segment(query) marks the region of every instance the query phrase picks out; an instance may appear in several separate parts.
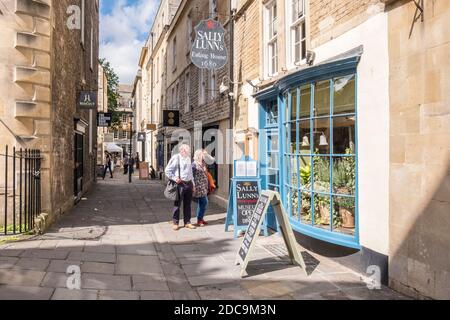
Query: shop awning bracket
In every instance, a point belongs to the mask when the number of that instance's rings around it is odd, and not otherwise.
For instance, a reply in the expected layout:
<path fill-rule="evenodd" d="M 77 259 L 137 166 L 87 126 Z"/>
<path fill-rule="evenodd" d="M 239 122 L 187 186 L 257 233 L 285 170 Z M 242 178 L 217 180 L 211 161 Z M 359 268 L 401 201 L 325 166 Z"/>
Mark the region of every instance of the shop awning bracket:
<path fill-rule="evenodd" d="M 414 3 L 416 7 L 416 9 L 413 21 L 411 27 L 410 31 L 409 38 L 411 38 L 414 28 L 415 25 L 419 18 L 421 19 L 421 22 L 424 22 L 424 0 L 413 0 Z"/>

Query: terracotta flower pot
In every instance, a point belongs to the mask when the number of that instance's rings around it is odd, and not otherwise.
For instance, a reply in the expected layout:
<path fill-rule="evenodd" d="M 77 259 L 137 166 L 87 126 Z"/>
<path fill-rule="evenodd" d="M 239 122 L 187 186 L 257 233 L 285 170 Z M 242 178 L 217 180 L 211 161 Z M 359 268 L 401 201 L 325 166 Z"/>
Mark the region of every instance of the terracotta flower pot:
<path fill-rule="evenodd" d="M 319 211 L 321 219 L 321 224 L 324 225 L 329 225 L 330 223 L 330 211 L 328 207 L 327 206 L 319 205 Z"/>
<path fill-rule="evenodd" d="M 340 208 L 339 211 L 339 213 L 342 219 L 342 227 L 345 228 L 351 229 L 355 228 L 355 218 L 353 210 L 345 208 Z"/>

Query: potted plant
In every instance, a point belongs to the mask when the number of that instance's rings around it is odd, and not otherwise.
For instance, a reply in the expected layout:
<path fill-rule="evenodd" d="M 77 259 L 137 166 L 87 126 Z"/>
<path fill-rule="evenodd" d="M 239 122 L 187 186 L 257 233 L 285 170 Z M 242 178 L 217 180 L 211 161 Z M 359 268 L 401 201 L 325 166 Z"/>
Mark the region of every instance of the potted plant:
<path fill-rule="evenodd" d="M 356 186 L 356 163 L 355 158 L 350 156 L 351 157 L 344 157 L 340 160 L 335 162 L 333 173 L 333 181 L 336 194 L 348 195 L 352 195 Z M 337 208 L 336 209 L 339 213 L 340 218 L 342 221 L 342 226 L 345 228 L 355 228 L 355 202 L 353 197 L 342 197 L 336 204 Z M 347 155 L 353 154 L 352 148 L 345 151 Z"/>
<path fill-rule="evenodd" d="M 351 229 L 355 228 L 355 212 L 354 214 L 355 207 L 355 203 L 353 198 L 347 197 L 342 197 L 336 204 L 338 208 L 339 215 L 342 221 L 342 227 L 345 228 Z"/>

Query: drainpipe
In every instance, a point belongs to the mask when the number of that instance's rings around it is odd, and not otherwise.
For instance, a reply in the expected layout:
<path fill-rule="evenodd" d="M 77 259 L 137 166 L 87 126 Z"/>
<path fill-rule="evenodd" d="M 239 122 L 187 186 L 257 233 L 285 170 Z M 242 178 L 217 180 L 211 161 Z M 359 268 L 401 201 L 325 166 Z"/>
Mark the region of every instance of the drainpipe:
<path fill-rule="evenodd" d="M 235 18 L 234 1 L 230 0 L 230 47 L 229 70 L 229 74 L 231 81 L 233 84 L 233 90 L 229 90 L 234 94 L 229 96 L 230 112 L 229 119 L 230 117 L 230 125 L 229 123 L 230 130 L 234 130 L 235 105 L 234 90 L 235 92 L 234 83 L 235 83 L 234 76 L 234 24 Z M 233 176 L 233 163 L 234 157 L 229 166 L 229 179 L 231 185 L 231 179 Z M 231 142 L 232 148 L 231 153 L 233 156 L 234 150 L 234 142 Z"/>

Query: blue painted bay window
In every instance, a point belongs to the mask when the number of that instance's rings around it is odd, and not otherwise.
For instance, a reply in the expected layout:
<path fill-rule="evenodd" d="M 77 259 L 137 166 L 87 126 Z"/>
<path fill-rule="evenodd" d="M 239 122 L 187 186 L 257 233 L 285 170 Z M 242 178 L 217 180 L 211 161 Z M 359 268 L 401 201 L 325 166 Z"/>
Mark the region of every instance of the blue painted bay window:
<path fill-rule="evenodd" d="M 271 90 L 270 94 L 259 97 L 260 105 L 260 130 L 264 131 L 260 149 L 264 170 L 262 170 L 263 186 L 267 189 L 280 190 L 294 230 L 311 237 L 348 247 L 359 248 L 358 219 L 358 169 L 357 118 L 357 82 L 356 69 L 333 73 L 323 74 L 301 81 L 281 83 L 282 90 Z M 277 141 L 275 151 L 271 146 L 273 139 Z"/>

